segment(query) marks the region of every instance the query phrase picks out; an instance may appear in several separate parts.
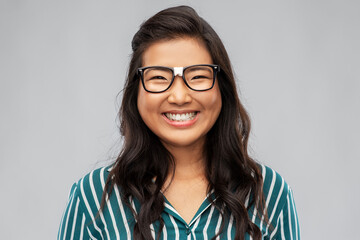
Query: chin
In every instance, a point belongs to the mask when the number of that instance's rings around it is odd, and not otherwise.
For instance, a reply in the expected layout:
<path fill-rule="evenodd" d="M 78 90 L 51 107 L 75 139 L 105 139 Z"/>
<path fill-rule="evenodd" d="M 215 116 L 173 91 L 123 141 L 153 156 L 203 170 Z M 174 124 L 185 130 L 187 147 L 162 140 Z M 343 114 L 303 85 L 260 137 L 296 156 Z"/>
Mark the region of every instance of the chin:
<path fill-rule="evenodd" d="M 202 136 L 197 138 L 182 138 L 179 134 L 176 138 L 172 139 L 162 139 L 161 142 L 166 146 L 180 148 L 185 148 L 201 146 L 202 147 L 205 141 L 205 137 Z M 181 138 L 183 139 L 178 139 Z"/>

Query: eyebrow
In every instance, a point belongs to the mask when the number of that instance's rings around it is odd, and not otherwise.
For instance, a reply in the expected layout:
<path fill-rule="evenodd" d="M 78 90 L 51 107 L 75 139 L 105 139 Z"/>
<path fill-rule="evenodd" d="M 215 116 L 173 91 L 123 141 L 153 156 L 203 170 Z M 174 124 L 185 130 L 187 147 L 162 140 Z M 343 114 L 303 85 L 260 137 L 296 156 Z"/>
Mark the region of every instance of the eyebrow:
<path fill-rule="evenodd" d="M 160 70 L 171 70 L 167 67 L 163 66 L 152 66 L 146 69 L 147 71 Z"/>
<path fill-rule="evenodd" d="M 206 70 L 210 73 L 212 73 L 212 68 L 210 68 L 202 66 L 193 66 L 195 67 L 187 68 L 186 71 L 190 70 L 189 71 L 191 72 L 201 70 Z"/>

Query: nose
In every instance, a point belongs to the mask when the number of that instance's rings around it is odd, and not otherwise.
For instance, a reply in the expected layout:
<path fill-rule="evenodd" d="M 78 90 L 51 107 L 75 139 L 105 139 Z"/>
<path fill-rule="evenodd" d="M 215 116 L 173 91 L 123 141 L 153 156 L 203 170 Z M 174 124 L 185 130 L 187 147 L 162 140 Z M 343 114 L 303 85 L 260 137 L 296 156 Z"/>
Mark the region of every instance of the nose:
<path fill-rule="evenodd" d="M 176 76 L 172 85 L 168 91 L 169 91 L 168 102 L 171 103 L 179 105 L 183 105 L 192 101 L 192 98 L 190 93 L 191 89 L 189 89 L 186 85 L 184 81 L 181 76 Z"/>

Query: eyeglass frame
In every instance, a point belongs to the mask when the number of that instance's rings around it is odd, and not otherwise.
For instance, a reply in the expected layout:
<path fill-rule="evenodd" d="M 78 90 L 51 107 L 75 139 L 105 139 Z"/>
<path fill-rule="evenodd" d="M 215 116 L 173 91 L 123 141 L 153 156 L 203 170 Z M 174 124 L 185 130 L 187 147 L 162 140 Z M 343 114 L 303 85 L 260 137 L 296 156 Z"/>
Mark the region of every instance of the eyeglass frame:
<path fill-rule="evenodd" d="M 191 90 L 200 92 L 207 91 L 211 89 L 212 89 L 215 84 L 216 77 L 218 72 L 220 72 L 220 66 L 215 64 L 197 64 L 195 65 L 191 65 L 183 67 L 176 67 L 156 66 L 151 66 L 141 67 L 137 69 L 137 73 L 141 76 L 140 77 L 144 90 L 150 93 L 161 93 L 167 91 L 172 85 L 176 76 L 181 76 L 186 86 Z M 185 78 L 184 74 L 185 70 L 191 67 L 195 67 L 196 66 L 208 66 L 212 68 L 213 70 L 213 82 L 210 88 L 209 88 L 202 90 L 197 90 L 190 87 Z M 147 89 L 146 90 L 144 79 L 144 75 L 143 77 L 144 70 L 145 70 L 151 68 L 162 68 L 166 69 L 171 70 L 173 76 L 171 81 L 169 85 L 165 90 L 159 91 L 151 91 Z"/>

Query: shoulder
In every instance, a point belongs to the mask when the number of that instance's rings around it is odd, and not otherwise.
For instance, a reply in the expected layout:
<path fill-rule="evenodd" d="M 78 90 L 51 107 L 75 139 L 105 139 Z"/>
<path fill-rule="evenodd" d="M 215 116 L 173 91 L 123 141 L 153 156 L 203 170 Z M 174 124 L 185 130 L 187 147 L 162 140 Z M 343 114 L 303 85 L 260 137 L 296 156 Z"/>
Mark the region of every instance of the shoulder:
<path fill-rule="evenodd" d="M 109 173 L 110 165 L 105 167 L 98 168 L 88 173 L 77 181 L 72 187 L 71 192 L 71 196 L 72 194 L 74 199 L 79 199 L 80 205 L 79 207 L 83 209 L 85 213 L 87 212 L 91 215 L 97 212 L 100 208 L 101 201 L 105 185 Z"/>
<path fill-rule="evenodd" d="M 77 191 L 80 196 L 80 198 L 87 199 L 101 199 L 102 194 L 104 190 L 105 184 L 109 174 L 110 169 L 111 171 L 111 166 L 108 166 L 104 167 L 98 168 L 88 173 L 77 181 L 76 185 Z"/>
<path fill-rule="evenodd" d="M 281 220 L 281 228 L 287 225 L 286 221 L 291 218 L 294 226 L 290 226 L 296 229 L 296 235 L 298 232 L 297 214 L 291 188 L 282 176 L 277 172 L 273 169 L 267 166 L 260 164 L 261 169 L 264 183 L 263 187 L 264 197 L 268 220 L 271 225 L 277 229 Z"/>
<path fill-rule="evenodd" d="M 261 164 L 259 164 L 261 171 L 263 179 L 263 190 L 264 194 L 267 198 L 271 198 L 275 197 L 280 198 L 280 199 L 288 194 L 290 190 L 289 186 L 283 177 L 277 172 L 273 169 L 265 165 Z"/>
<path fill-rule="evenodd" d="M 263 178 L 263 189 L 265 205 L 267 211 L 267 215 L 269 222 L 273 227 L 269 229 L 263 229 L 267 234 L 270 230 L 272 236 L 279 234 L 283 235 L 294 236 L 299 236 L 297 215 L 294 201 L 291 188 L 282 176 L 277 172 L 271 168 L 267 166 L 260 164 L 261 169 Z M 289 239 L 284 237 L 279 239 Z"/>
<path fill-rule="evenodd" d="M 260 166 L 263 178 L 263 190 L 265 205 L 267 212 L 270 223 L 271 222 L 277 219 L 286 204 L 291 190 L 290 187 L 282 176 L 277 172 L 273 169 L 267 166 L 260 164 Z"/>
<path fill-rule="evenodd" d="M 71 239 L 70 235 L 76 239 L 88 238 L 88 233 L 87 228 L 92 229 L 95 225 L 90 224 L 95 218 L 100 207 L 101 199 L 104 187 L 108 174 L 109 167 L 102 167 L 94 170 L 84 176 L 78 182 L 74 183 L 71 189 L 68 201 L 60 226 L 58 234 L 58 239 L 62 238 Z"/>

